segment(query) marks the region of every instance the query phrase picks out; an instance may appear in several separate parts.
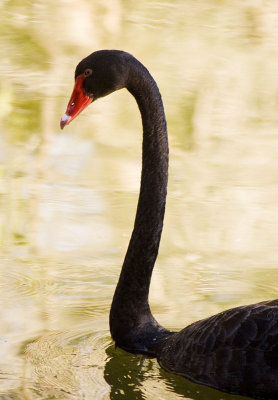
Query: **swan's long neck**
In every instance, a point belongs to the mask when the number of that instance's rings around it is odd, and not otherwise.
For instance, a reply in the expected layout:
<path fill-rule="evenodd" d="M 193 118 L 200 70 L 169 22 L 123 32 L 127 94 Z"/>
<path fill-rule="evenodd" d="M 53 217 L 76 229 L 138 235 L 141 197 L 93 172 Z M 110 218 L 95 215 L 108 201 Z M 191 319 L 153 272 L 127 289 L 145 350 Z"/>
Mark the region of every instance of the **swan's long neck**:
<path fill-rule="evenodd" d="M 142 163 L 141 186 L 134 227 L 117 286 L 114 296 L 110 314 L 110 328 L 112 336 L 116 344 L 131 351 L 143 351 L 147 347 L 149 339 L 157 340 L 157 332 L 166 331 L 158 325 L 151 314 L 148 302 L 149 289 L 152 272 L 157 256 L 162 230 L 167 190 L 168 170 L 168 144 L 167 129 L 163 105 L 157 85 L 146 69 L 134 59 L 130 72 L 127 88 L 135 98 L 139 107 L 142 119 L 143 131 L 143 146 Z"/>

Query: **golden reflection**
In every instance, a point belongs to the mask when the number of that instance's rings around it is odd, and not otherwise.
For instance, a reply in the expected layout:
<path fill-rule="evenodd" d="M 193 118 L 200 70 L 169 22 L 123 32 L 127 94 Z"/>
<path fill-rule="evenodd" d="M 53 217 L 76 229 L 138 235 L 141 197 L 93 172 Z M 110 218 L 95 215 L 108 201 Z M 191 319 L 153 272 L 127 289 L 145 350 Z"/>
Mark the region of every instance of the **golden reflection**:
<path fill-rule="evenodd" d="M 131 52 L 147 66 L 157 81 L 164 100 L 170 136 L 170 182 L 164 233 L 151 288 L 152 310 L 162 325 L 178 329 L 193 321 L 232 306 L 277 297 L 277 249 L 278 245 L 277 178 L 278 143 L 277 139 L 278 81 L 278 6 L 275 2 L 196 0 L 156 1 L 85 0 L 41 1 L 1 1 L 0 52 L 0 245 L 0 319 L 0 398 L 61 398 L 80 399 L 92 392 L 100 399 L 115 398 L 122 369 L 116 377 L 112 372 L 125 362 L 134 374 L 139 374 L 138 381 L 131 380 L 144 400 L 165 394 L 165 398 L 178 399 L 182 393 L 196 400 L 198 390 L 188 385 L 182 392 L 178 378 L 165 378 L 153 362 L 137 365 L 137 359 L 119 355 L 118 360 L 109 346 L 108 315 L 112 295 L 133 223 L 140 179 L 141 145 L 141 122 L 135 102 L 123 91 L 92 105 L 62 134 L 59 129 L 59 121 L 72 90 L 75 65 L 82 57 L 99 48 L 118 48 Z M 216 399 L 218 395 L 205 392 L 203 399 Z M 125 393 L 129 380 L 127 376 L 120 389 Z M 46 379 L 54 363 L 51 378 Z"/>

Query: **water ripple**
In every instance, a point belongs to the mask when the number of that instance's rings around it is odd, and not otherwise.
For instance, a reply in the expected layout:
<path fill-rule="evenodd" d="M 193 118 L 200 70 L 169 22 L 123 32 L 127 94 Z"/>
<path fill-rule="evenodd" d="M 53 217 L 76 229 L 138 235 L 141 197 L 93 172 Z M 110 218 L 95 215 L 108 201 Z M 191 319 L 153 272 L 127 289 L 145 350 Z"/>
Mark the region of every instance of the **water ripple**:
<path fill-rule="evenodd" d="M 103 370 L 105 363 L 106 355 L 105 350 L 111 343 L 109 335 L 107 331 L 100 331 L 92 334 L 83 332 L 71 333 L 53 333 L 44 335 L 28 345 L 25 352 L 26 360 L 30 374 L 29 378 L 32 382 L 32 386 L 29 391 L 39 393 L 41 397 L 46 398 L 51 395 L 56 398 L 81 400 L 94 398 L 99 399 L 103 399 L 108 396 L 110 389 L 103 377 Z"/>

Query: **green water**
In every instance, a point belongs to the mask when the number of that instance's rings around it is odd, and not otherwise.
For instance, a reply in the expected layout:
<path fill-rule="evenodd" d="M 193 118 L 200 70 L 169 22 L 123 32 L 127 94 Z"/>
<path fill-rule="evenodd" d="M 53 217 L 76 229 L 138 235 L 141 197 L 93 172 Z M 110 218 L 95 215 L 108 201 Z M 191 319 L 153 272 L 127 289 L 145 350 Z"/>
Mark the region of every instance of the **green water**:
<path fill-rule="evenodd" d="M 110 304 L 133 224 L 139 185 L 141 154 L 141 123 L 135 100 L 123 90 L 93 104 L 61 133 L 59 123 L 72 91 L 74 70 L 80 59 L 97 49 L 116 48 L 131 52 L 148 67 L 160 87 L 168 121 L 170 148 L 170 178 L 165 222 L 159 257 L 152 281 L 150 299 L 153 312 L 162 325 L 177 330 L 194 321 L 230 307 L 277 297 L 278 195 L 278 3 L 272 1 L 206 0 L 169 1 L 80 0 L 45 1 L 3 0 L 0 4 L 0 247 L 0 399 L 83 399 L 175 399 L 230 400 L 238 398 L 196 385 L 161 370 L 155 360 L 129 354 L 114 348 L 109 334 L 108 319 Z"/>

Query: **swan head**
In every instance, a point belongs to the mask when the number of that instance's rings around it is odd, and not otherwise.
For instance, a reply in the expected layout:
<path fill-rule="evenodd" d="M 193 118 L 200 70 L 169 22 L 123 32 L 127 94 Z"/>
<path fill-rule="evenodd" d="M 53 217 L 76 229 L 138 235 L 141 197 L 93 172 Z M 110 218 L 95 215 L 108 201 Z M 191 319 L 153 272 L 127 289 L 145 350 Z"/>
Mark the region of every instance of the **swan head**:
<path fill-rule="evenodd" d="M 90 104 L 97 99 L 108 95 L 113 92 L 126 86 L 128 74 L 128 67 L 126 61 L 128 54 L 122 51 L 116 50 L 100 50 L 102 51 L 97 51 L 85 58 L 77 65 L 75 72 L 75 81 L 74 88 L 67 107 L 66 112 L 61 119 L 60 124 L 62 130 L 68 124 L 82 111 Z"/>

